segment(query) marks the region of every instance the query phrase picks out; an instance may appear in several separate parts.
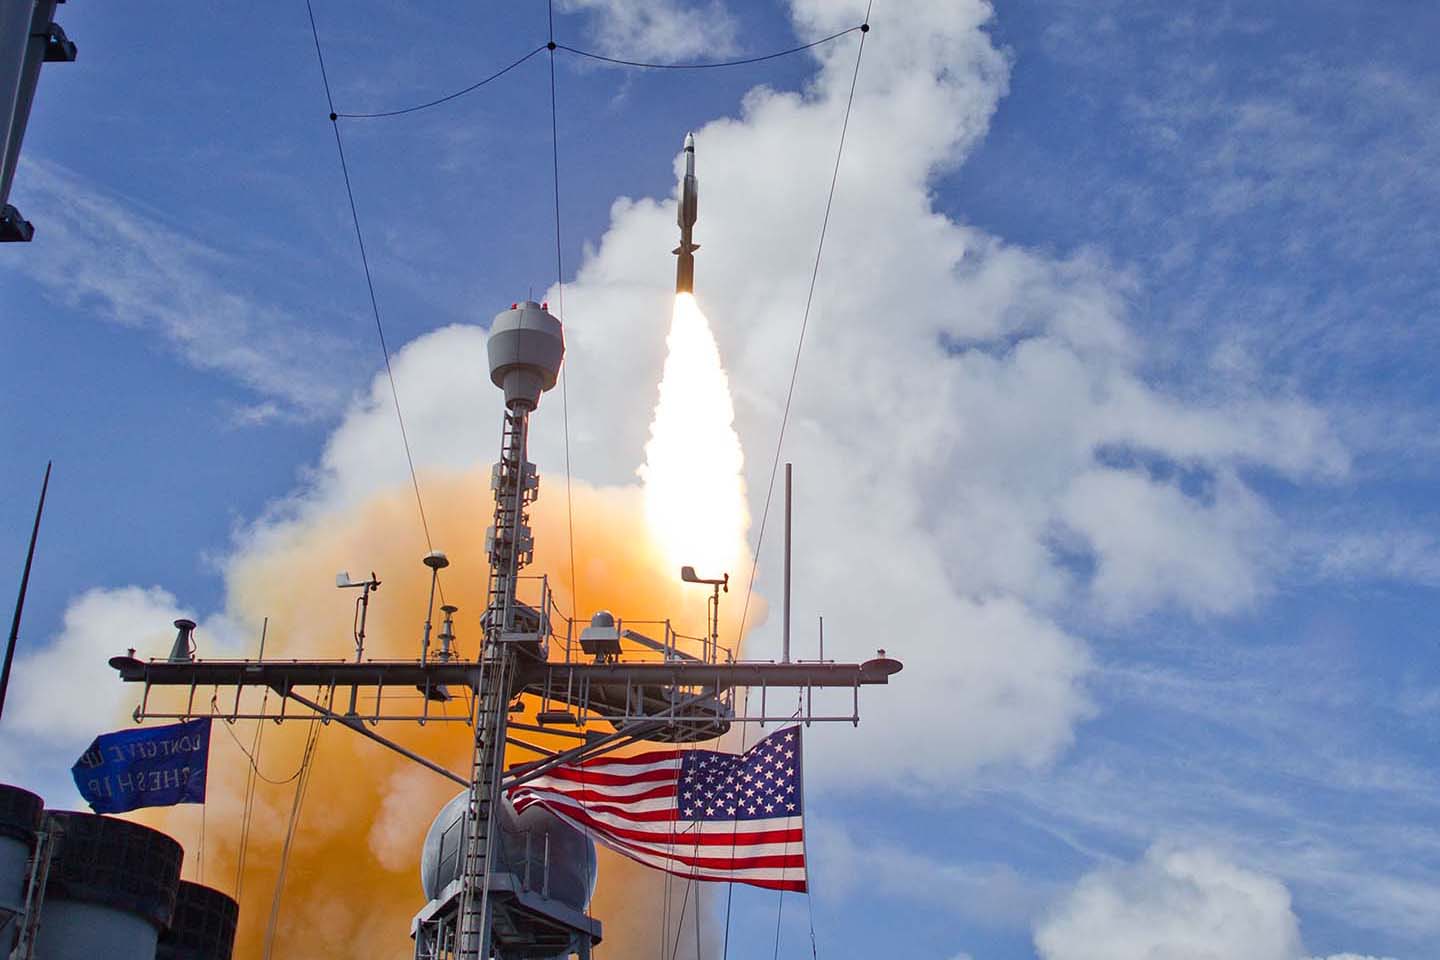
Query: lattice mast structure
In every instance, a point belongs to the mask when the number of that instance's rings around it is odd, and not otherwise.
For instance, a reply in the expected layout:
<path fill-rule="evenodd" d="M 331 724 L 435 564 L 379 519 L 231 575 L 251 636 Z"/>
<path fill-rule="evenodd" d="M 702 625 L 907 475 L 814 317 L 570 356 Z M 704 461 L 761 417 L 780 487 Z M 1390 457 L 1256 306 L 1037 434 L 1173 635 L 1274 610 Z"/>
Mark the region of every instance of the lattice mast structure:
<path fill-rule="evenodd" d="M 527 861 L 521 872 L 502 858 L 503 792 L 564 763 L 577 763 L 638 742 L 695 743 L 715 739 L 736 723 L 859 722 L 859 687 L 886 683 L 902 666 L 883 652 L 861 663 L 824 660 L 798 661 L 763 661 L 738 661 L 717 642 L 719 592 L 728 581 L 701 579 L 688 567 L 681 579 L 714 587 L 708 637 L 685 637 L 667 621 L 624 621 L 603 610 L 582 625 L 560 612 L 544 576 L 521 576 L 534 555 L 528 512 L 538 493 L 538 474 L 527 456 L 529 421 L 542 393 L 555 385 L 564 356 L 563 329 L 543 305 L 526 301 L 496 316 L 488 340 L 490 378 L 506 394 L 500 459 L 493 469 L 494 519 L 487 538 L 489 573 L 483 644 L 475 660 L 460 659 L 452 650 L 454 606 L 446 606 L 439 651 L 430 653 L 428 626 L 418 660 L 366 660 L 361 619 L 354 661 L 264 659 L 226 660 L 197 659 L 193 621 L 176 621 L 180 633 L 168 658 L 140 660 L 133 650 L 109 660 L 124 681 L 145 684 L 135 721 L 217 715 L 219 720 L 311 720 L 338 723 L 458 783 L 467 797 L 458 870 L 412 921 L 416 960 L 513 960 L 574 954 L 585 960 L 601 937 L 601 925 L 576 907 L 549 897 L 549 848 L 536 881 Z M 470 776 L 466 778 L 382 736 L 372 728 L 384 722 L 460 722 L 474 727 Z M 847 712 L 815 710 L 815 690 L 850 690 Z M 189 687 L 185 706 L 150 704 L 152 687 Z M 550 750 L 520 738 L 529 731 L 575 742 L 570 749 Z M 802 708 L 768 710 L 770 693 L 797 690 Z M 529 751 L 540 759 L 504 768 L 506 745 Z M 533 697 L 534 724 L 514 717 L 522 693 Z M 447 707 L 461 687 L 471 692 L 470 708 L 458 714 Z M 736 691 L 758 688 L 759 712 L 746 710 Z M 263 686 L 280 697 L 246 704 L 242 693 Z M 365 589 L 362 602 L 379 583 L 373 574 L 368 581 L 337 584 Z M 424 560 L 435 571 L 449 562 L 434 552 Z M 196 692 L 214 687 L 209 710 Z M 219 688 L 234 689 L 221 707 Z"/>
<path fill-rule="evenodd" d="M 538 493 L 538 473 L 528 458 L 529 416 L 537 408 L 541 393 L 554 387 L 563 361 L 564 345 L 561 322 L 536 303 L 526 301 L 499 315 L 492 324 L 487 346 L 492 381 L 505 392 L 505 407 L 501 457 L 492 470 L 494 521 L 486 537 L 490 569 L 481 658 L 483 673 L 479 688 L 467 823 L 470 827 L 465 845 L 459 931 L 459 960 L 488 959 L 492 920 L 489 911 L 488 865 L 493 854 L 492 812 L 499 804 L 510 703 L 515 693 L 516 659 L 523 656 L 544 661 L 547 655 L 544 611 L 523 608 L 517 595 L 519 573 L 533 558 L 533 537 L 528 524 L 528 509 Z"/>

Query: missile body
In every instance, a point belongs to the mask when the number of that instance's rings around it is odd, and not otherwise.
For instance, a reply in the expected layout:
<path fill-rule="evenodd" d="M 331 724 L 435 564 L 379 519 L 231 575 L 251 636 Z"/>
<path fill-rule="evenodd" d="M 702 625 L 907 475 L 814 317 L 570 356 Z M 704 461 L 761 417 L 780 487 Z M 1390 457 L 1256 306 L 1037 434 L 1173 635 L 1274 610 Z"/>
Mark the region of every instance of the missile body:
<path fill-rule="evenodd" d="M 677 256 L 676 293 L 693 292 L 694 272 L 694 251 L 699 249 L 699 245 L 692 242 L 692 231 L 697 218 L 698 198 L 698 183 L 695 173 L 695 150 L 693 134 L 687 134 L 684 143 L 685 173 L 683 178 L 677 220 L 680 230 L 680 245 L 672 252 Z"/>

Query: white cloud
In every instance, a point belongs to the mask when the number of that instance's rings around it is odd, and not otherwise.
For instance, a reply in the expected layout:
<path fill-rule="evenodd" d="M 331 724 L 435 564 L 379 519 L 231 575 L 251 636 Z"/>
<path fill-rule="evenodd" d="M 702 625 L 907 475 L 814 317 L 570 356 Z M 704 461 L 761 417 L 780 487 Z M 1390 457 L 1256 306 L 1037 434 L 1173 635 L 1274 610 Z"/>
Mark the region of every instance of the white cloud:
<path fill-rule="evenodd" d="M 712 60 L 734 51 L 738 25 L 722 0 L 707 0 L 701 3 L 683 3 L 678 0 L 562 0 L 560 7 L 563 11 L 584 11 L 592 14 L 591 23 L 596 29 L 594 46 L 587 41 L 574 40 L 574 45 L 615 57 L 675 61 L 697 57 Z"/>
<path fill-rule="evenodd" d="M 1276 880 L 1231 864 L 1213 852 L 1201 849 L 1171 849 L 1156 847 L 1135 864 L 1098 870 L 1083 877 L 1036 928 L 1035 943 L 1042 960 L 1302 960 L 1299 922 L 1292 910 L 1289 892 Z"/>
<path fill-rule="evenodd" d="M 0 781 L 22 783 L 53 768 L 65 769 L 108 724 L 121 722 L 137 701 L 136 688 L 120 683 L 107 660 L 134 647 L 139 657 L 168 656 L 176 636 L 174 619 L 195 616 L 162 588 L 91 589 L 72 600 L 66 608 L 60 633 L 39 649 L 19 651 L 14 664 L 5 717 L 8 734 L 0 748 Z M 203 619 L 196 635 L 202 656 L 225 656 L 241 643 L 246 629 L 222 614 Z M 43 753 L 46 768 L 37 771 L 35 761 Z M 198 712 L 208 712 L 208 702 L 196 703 Z M 63 802 L 60 796 L 50 796 L 51 802 Z"/>
<path fill-rule="evenodd" d="M 1298 919 L 1292 909 L 1289 891 L 1276 879 L 1234 863 L 1209 848 L 1156 845 L 1134 864 L 1100 868 L 1084 876 L 1058 901 L 1036 927 L 1035 943 L 1042 960 L 1305 960 Z M 1308 960 L 1381 960 L 1367 955 L 1344 953 Z"/>

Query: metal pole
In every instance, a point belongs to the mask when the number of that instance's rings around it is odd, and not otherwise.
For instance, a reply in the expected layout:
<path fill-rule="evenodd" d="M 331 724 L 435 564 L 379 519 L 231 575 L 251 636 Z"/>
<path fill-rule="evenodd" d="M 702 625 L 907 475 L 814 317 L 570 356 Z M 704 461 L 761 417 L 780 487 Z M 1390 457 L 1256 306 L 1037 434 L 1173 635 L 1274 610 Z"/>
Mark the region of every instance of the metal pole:
<path fill-rule="evenodd" d="M 791 603 L 792 511 L 792 464 L 788 461 L 785 465 L 785 512 L 784 535 L 784 585 L 782 662 L 790 663 Z"/>
<path fill-rule="evenodd" d="M 26 597 L 31 570 L 53 462 L 48 460 L 30 539 L 25 563 L 2 668 L 0 668 L 0 715 L 3 715 L 4 704 L 9 682 L 15 648 L 17 643 L 23 608 Z"/>
<path fill-rule="evenodd" d="M 427 663 L 432 630 L 433 604 L 438 578 L 438 567 L 432 567 L 432 578 L 426 617 L 423 634 L 421 664 Z"/>

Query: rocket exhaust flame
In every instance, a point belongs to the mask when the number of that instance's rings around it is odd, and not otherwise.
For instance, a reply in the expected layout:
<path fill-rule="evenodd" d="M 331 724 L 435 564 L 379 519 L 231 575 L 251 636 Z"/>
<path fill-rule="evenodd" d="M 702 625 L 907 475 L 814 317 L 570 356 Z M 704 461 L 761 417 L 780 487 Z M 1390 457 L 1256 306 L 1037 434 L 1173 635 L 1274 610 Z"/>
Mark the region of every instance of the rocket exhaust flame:
<path fill-rule="evenodd" d="M 701 577 L 717 577 L 736 570 L 745 554 L 744 541 L 749 521 L 742 473 L 743 453 L 734 426 L 734 410 L 727 377 L 708 321 L 691 294 L 677 294 L 667 345 L 668 351 L 643 466 L 638 471 L 644 482 L 645 514 L 650 537 L 663 552 L 668 571 L 673 575 L 686 565 L 693 566 Z"/>

